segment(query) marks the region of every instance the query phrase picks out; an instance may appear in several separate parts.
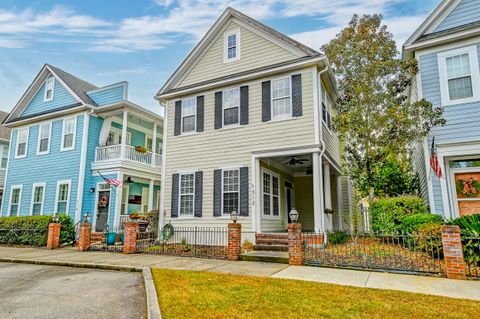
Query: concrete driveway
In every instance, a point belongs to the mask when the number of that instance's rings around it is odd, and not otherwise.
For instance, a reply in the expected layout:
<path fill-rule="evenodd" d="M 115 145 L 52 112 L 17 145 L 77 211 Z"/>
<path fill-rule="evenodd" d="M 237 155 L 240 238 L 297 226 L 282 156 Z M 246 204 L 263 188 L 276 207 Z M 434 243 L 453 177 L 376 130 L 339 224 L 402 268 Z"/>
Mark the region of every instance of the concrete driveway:
<path fill-rule="evenodd" d="M 93 318 L 146 318 L 146 305 L 143 281 L 140 273 L 104 271 L 100 270 L 38 265 L 0 263 L 0 318 Z"/>

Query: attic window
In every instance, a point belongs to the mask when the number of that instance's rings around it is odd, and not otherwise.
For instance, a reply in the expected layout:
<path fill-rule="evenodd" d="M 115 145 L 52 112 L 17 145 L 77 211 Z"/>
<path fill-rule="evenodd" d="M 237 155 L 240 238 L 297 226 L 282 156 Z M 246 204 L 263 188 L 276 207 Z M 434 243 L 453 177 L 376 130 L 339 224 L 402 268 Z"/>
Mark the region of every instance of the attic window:
<path fill-rule="evenodd" d="M 224 36 L 224 62 L 226 63 L 238 60 L 240 59 L 240 30 L 234 30 L 234 31 L 226 33 Z"/>
<path fill-rule="evenodd" d="M 46 80 L 45 85 L 44 102 L 53 100 L 54 87 L 54 83 L 55 79 L 52 77 L 51 77 Z"/>

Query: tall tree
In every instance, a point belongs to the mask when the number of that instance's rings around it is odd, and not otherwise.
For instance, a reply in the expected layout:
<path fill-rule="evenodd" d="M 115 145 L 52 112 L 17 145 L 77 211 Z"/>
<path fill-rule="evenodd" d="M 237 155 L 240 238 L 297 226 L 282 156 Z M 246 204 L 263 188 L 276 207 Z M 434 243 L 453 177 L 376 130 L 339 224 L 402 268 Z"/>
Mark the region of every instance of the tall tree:
<path fill-rule="evenodd" d="M 442 117 L 443 109 L 434 108 L 430 102 L 423 100 L 411 102 L 406 94 L 418 69 L 416 59 L 404 60 L 398 59 L 399 53 L 392 35 L 382 23 L 382 15 L 365 15 L 361 17 L 354 15 L 349 24 L 332 40 L 322 48 L 329 59 L 336 76 L 342 96 L 337 102 L 339 113 L 334 120 L 334 126 L 339 135 L 345 142 L 346 169 L 364 195 L 372 195 L 375 184 L 375 174 L 379 165 L 383 166 L 387 158 L 393 155 L 403 157 L 408 146 L 426 136 L 434 125 L 444 125 L 446 121 Z"/>

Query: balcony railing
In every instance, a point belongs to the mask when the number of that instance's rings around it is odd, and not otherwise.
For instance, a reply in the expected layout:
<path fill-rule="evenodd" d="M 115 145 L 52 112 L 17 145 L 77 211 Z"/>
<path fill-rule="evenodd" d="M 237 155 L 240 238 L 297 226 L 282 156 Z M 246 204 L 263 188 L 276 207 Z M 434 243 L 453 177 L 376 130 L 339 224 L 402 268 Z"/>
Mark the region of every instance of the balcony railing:
<path fill-rule="evenodd" d="M 144 153 L 136 151 L 134 146 L 126 145 L 125 154 L 124 160 L 130 161 L 141 164 L 159 167 L 161 166 L 161 154 L 155 153 L 148 151 Z M 96 147 L 96 158 L 95 156 L 97 162 L 107 161 L 122 160 L 121 151 L 121 145 L 119 144 L 117 145 L 113 145 L 101 147 Z"/>

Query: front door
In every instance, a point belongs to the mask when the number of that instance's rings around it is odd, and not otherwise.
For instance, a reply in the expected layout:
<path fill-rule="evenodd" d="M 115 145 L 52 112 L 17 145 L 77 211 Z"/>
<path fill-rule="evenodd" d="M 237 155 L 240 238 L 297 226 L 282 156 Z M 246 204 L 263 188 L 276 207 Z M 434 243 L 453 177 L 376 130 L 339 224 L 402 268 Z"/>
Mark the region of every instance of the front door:
<path fill-rule="evenodd" d="M 97 210 L 95 227 L 95 231 L 98 232 L 103 232 L 108 222 L 110 195 L 110 191 L 108 190 L 103 190 L 98 192 L 97 205 Z"/>

